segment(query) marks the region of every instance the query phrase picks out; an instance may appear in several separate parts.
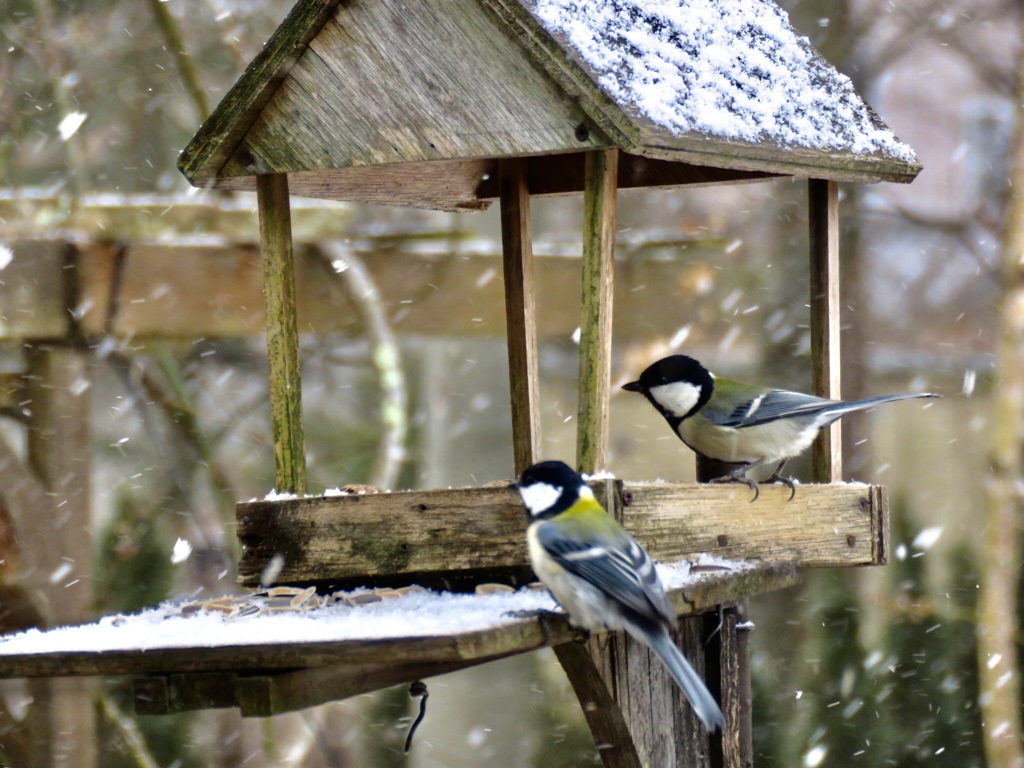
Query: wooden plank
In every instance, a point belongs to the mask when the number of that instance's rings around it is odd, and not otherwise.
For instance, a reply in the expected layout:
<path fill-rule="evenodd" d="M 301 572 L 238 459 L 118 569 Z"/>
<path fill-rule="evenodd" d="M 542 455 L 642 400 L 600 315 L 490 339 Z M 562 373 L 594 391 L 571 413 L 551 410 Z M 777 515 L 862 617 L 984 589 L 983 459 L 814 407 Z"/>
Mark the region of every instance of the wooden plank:
<path fill-rule="evenodd" d="M 488 158 L 450 161 L 433 161 L 310 171 L 293 171 L 288 173 L 290 188 L 295 196 L 368 204 L 411 207 L 451 212 L 480 211 L 488 209 L 492 201 L 478 199 L 477 191 L 482 181 L 497 172 L 497 161 Z M 254 176 L 232 176 L 218 179 L 211 184 L 217 189 L 245 191 L 254 189 Z"/>
<path fill-rule="evenodd" d="M 87 337 L 104 333 L 110 305 L 117 299 L 111 330 L 118 339 L 182 339 L 234 337 L 264 333 L 265 317 L 261 257 L 253 241 L 234 245 L 180 241 L 176 243 L 141 243 L 124 248 L 118 294 L 112 292 L 116 250 L 103 242 L 81 246 L 78 260 L 82 298 L 79 326 Z M 399 334 L 503 337 L 506 325 L 501 275 L 500 242 L 467 241 L 468 234 L 430 231 L 383 237 L 353 238 L 349 245 L 371 273 L 394 331 Z M 685 250 L 696 260 L 711 260 L 723 244 L 719 236 L 676 232 L 647 240 L 621 240 L 615 250 L 630 263 L 614 283 L 614 298 L 619 310 L 613 331 L 615 340 L 651 341 L 688 322 L 690 289 L 680 283 L 678 261 L 656 257 Z M 68 325 L 60 289 L 62 240 L 14 240 L 15 257 L 0 284 L 0 339 L 67 339 Z M 314 247 L 296 248 L 294 259 L 299 328 L 305 333 L 342 333 L 354 336 L 366 333 L 363 317 L 342 280 L 337 280 Z M 568 338 L 579 325 L 579 306 L 565 297 L 580 291 L 580 252 L 571 245 L 543 242 L 534 244 L 537 332 L 544 338 Z M 659 306 L 659 321 L 652 324 L 648 306 Z M 16 269 L 16 280 L 5 276 Z"/>
<path fill-rule="evenodd" d="M 821 397 L 841 399 L 840 340 L 840 288 L 838 204 L 838 183 L 812 178 L 808 183 L 810 259 L 810 326 L 813 393 Z M 842 480 L 842 455 L 841 422 L 837 422 L 819 432 L 812 449 L 812 476 L 815 482 L 837 482 Z"/>
<path fill-rule="evenodd" d="M 584 201 L 582 294 L 581 307 L 576 456 L 577 470 L 588 474 L 603 470 L 607 467 L 612 335 L 612 307 L 614 268 L 614 246 L 616 227 L 616 187 L 618 151 L 612 150 L 587 153 Z"/>
<path fill-rule="evenodd" d="M 562 615 L 544 615 L 512 619 L 505 616 L 495 627 L 445 636 L 412 636 L 396 638 L 220 646 L 201 643 L 194 647 L 163 647 L 153 642 L 145 650 L 120 648 L 52 653 L 4 654 L 0 645 L 0 678 L 114 675 L 183 675 L 187 673 L 225 673 L 266 674 L 308 668 L 330 667 L 341 664 L 354 669 L 356 675 L 364 674 L 366 665 L 409 665 L 418 672 L 430 665 L 454 665 L 460 668 L 490 660 L 573 641 L 577 634 Z M 724 595 L 731 600 L 793 585 L 799 580 L 794 564 L 775 562 L 744 570 L 706 574 L 700 584 L 669 592 L 670 602 L 681 616 L 712 610 Z M 159 682 L 143 685 L 158 707 L 162 696 Z"/>
<path fill-rule="evenodd" d="M 714 168 L 648 158 L 620 151 L 616 184 L 619 189 L 690 187 L 702 187 L 763 181 L 779 177 L 775 174 L 761 172 Z M 521 159 L 527 164 L 528 185 L 532 196 L 558 196 L 584 192 L 586 152 L 576 152 L 529 157 Z M 500 195 L 498 179 L 490 175 L 478 188 L 477 195 L 481 200 L 497 199 Z"/>
<path fill-rule="evenodd" d="M 538 460 L 541 443 L 534 272 L 530 218 L 530 194 L 527 187 L 525 168 L 522 162 L 511 160 L 503 162 L 501 173 L 501 221 L 510 388 L 514 474 L 518 477 L 524 469 Z"/>
<path fill-rule="evenodd" d="M 641 156 L 668 161 L 710 166 L 725 169 L 752 171 L 804 178 L 810 177 L 840 182 L 868 183 L 882 181 L 897 183 L 911 183 L 923 168 L 918 162 L 907 162 L 878 156 L 832 153 L 792 145 L 783 147 L 770 144 L 758 144 L 700 136 L 674 136 L 665 129 L 649 122 L 641 127 L 640 140 L 630 151 Z"/>
<path fill-rule="evenodd" d="M 239 503 L 236 512 L 242 552 L 238 568 L 241 584 L 254 587 L 269 559 L 279 552 L 286 559 L 278 581 L 283 584 L 322 582 L 348 584 L 357 579 L 378 585 L 409 583 L 433 573 L 437 579 L 468 570 L 466 585 L 506 573 L 529 579 L 524 541 L 526 520 L 520 500 L 512 489 L 493 487 Z M 800 485 L 792 502 L 784 486 L 762 486 L 759 499 L 752 505 L 746 486 L 712 486 L 690 483 L 654 484 L 625 483 L 624 524 L 656 560 L 673 561 L 703 553 L 740 560 L 791 560 L 803 566 L 831 567 L 879 564 L 885 551 L 885 497 L 873 485 Z"/>
<path fill-rule="evenodd" d="M 721 627 L 716 637 L 720 646 L 721 705 L 726 722 L 732 726 L 726 728 L 722 738 L 722 765 L 726 768 L 748 768 L 753 765 L 754 757 L 752 738 L 752 684 L 748 646 L 749 630 L 746 599 L 735 605 L 725 609 L 721 616 Z"/>
<path fill-rule="evenodd" d="M 372 204 L 399 205 L 445 211 L 483 210 L 500 198 L 498 160 L 491 159 L 396 163 L 389 165 L 288 173 L 292 193 L 304 197 Z M 620 189 L 717 186 L 725 184 L 748 183 L 776 178 L 785 174 L 733 169 L 721 169 L 621 153 L 618 184 Z M 557 196 L 580 193 L 584 188 L 585 153 L 556 153 L 523 158 L 528 164 L 528 183 L 532 196 Z M 253 190 L 255 177 L 237 176 L 217 180 L 216 188 L 236 190 Z"/>
<path fill-rule="evenodd" d="M 195 186 L 208 186 L 249 128 L 252 121 L 267 103 L 307 45 L 336 5 L 339 0 L 299 0 L 270 39 L 179 156 L 178 167 Z"/>
<path fill-rule="evenodd" d="M 311 669 L 303 669 L 272 674 L 238 675 L 235 682 L 237 702 L 243 717 L 266 717 L 335 701 L 397 685 L 448 673 L 491 661 L 491 658 L 464 662 L 395 664 L 336 665 Z"/>
<path fill-rule="evenodd" d="M 270 403 L 274 448 L 276 489 L 280 492 L 305 493 L 306 477 L 301 401 L 301 377 L 288 187 L 285 175 L 259 177 L 257 190 L 264 271 L 264 293 L 266 309 L 266 332 L 268 351 Z"/>
<path fill-rule="evenodd" d="M 258 237 L 257 217 L 250 200 L 218 195 L 127 194 L 121 195 L 107 193 L 82 196 L 72 211 L 67 211 L 67 199 L 55 196 L 37 195 L 21 190 L 14 194 L 0 190 L 0 235 L 9 247 L 23 240 L 46 242 L 45 238 L 54 238 L 52 222 L 59 221 L 61 234 L 85 249 L 95 244 L 118 243 L 130 247 L 158 242 L 164 243 L 187 242 L 194 245 L 204 239 L 209 243 L 252 244 Z M 297 243 L 314 243 L 325 239 L 350 237 L 352 206 L 313 200 L 292 200 L 293 239 Z M 9 278 L 19 259 L 33 259 L 31 254 L 20 255 L 16 249 L 12 264 L 4 270 L 4 280 Z"/>
<path fill-rule="evenodd" d="M 376 166 L 398 163 L 513 156 L 613 146 L 577 103 L 551 82 L 477 0 L 407 0 L 403 3 L 340 3 L 257 118 L 231 158 L 218 172 L 218 176 L 247 175 Z"/>
<path fill-rule="evenodd" d="M 605 768 L 641 768 L 644 764 L 639 757 L 636 746 L 631 738 L 628 724 L 621 708 L 618 704 L 603 669 L 598 666 L 599 657 L 591 653 L 587 646 L 596 641 L 591 639 L 586 646 L 573 642 L 556 645 L 554 651 L 574 690 L 602 759 Z M 619 643 L 624 637 L 620 634 L 606 636 L 606 643 Z"/>
<path fill-rule="evenodd" d="M 864 484 L 821 485 L 799 485 L 793 502 L 787 502 L 790 490 L 781 485 L 762 486 L 758 501 L 750 503 L 751 492 L 744 486 L 729 487 L 724 494 L 684 484 L 625 484 L 625 490 L 632 500 L 625 514 L 628 527 L 654 558 L 667 561 L 703 552 L 729 558 L 794 560 L 802 566 L 831 567 L 881 564 L 880 555 L 885 550 L 883 522 L 887 513 L 884 496 Z"/>
<path fill-rule="evenodd" d="M 238 537 L 243 549 L 237 569 L 242 585 L 257 585 L 260 574 L 273 555 L 279 553 L 286 559 L 278 580 L 282 584 L 327 580 L 345 584 L 345 579 L 427 573 L 433 571 L 524 569 L 528 566 L 524 544 L 527 518 L 516 491 L 497 487 L 316 498 L 274 502 L 259 501 L 237 505 Z"/>

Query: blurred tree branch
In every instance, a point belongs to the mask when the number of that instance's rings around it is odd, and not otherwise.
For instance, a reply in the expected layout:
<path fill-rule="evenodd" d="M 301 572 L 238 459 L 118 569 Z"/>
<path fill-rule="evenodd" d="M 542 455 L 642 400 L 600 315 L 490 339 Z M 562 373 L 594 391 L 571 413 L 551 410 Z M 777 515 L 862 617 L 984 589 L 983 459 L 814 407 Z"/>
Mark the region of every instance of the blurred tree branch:
<path fill-rule="evenodd" d="M 324 244 L 321 256 L 327 267 L 340 274 L 348 284 L 352 297 L 362 309 L 373 348 L 372 358 L 377 371 L 382 395 L 381 418 L 384 429 L 371 485 L 385 489 L 393 488 L 405 456 L 405 442 L 408 429 L 407 416 L 407 394 L 398 343 L 390 327 L 378 290 L 365 266 L 352 250 L 338 243 Z"/>
<path fill-rule="evenodd" d="M 148 0 L 155 19 L 168 48 L 173 56 L 180 76 L 195 107 L 201 122 L 206 120 L 210 113 L 209 101 L 191 57 L 188 52 L 178 24 L 171 13 L 167 3 L 162 0 Z"/>

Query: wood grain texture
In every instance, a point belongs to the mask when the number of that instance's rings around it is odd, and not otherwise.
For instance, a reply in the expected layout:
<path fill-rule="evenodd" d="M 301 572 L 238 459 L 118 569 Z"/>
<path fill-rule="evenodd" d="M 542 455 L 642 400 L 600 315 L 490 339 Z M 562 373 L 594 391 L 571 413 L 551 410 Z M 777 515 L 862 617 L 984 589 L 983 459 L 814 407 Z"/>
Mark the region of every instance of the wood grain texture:
<path fill-rule="evenodd" d="M 431 161 L 289 173 L 290 188 L 296 196 L 385 205 L 397 205 L 456 212 L 484 210 L 500 197 L 498 159 Z M 620 153 L 618 184 L 621 189 L 647 188 L 698 187 L 757 182 L 782 175 L 759 171 L 714 168 Z M 584 187 L 585 152 L 565 152 L 526 157 L 530 195 L 544 197 L 581 193 Z M 219 179 L 213 184 L 219 189 L 250 190 L 256 188 L 253 176 L 232 176 Z"/>
<path fill-rule="evenodd" d="M 812 178 L 808 184 L 810 262 L 810 327 L 813 394 L 832 399 L 841 399 L 840 334 L 840 283 L 838 200 L 838 183 Z M 819 432 L 812 449 L 812 476 L 815 482 L 836 482 L 842 480 L 842 455 L 841 422 L 837 422 Z"/>
<path fill-rule="evenodd" d="M 306 469 L 301 398 L 301 377 L 288 187 L 285 175 L 259 177 L 257 190 L 263 262 L 263 283 L 266 313 L 266 332 L 268 352 L 270 403 L 275 465 L 275 483 L 277 491 L 304 494 L 306 487 Z"/>
<path fill-rule="evenodd" d="M 292 193 L 297 196 L 379 205 L 412 207 L 451 212 L 483 211 L 494 201 L 478 199 L 477 190 L 483 181 L 497 172 L 497 160 L 472 159 L 470 160 L 397 163 L 388 165 L 292 172 L 287 173 Z M 227 176 L 210 183 L 214 188 L 241 191 L 255 189 L 254 176 Z M 227 169 L 239 173 L 245 171 L 229 163 Z"/>
<path fill-rule="evenodd" d="M 322 582 L 340 583 L 357 578 L 368 584 L 395 585 L 433 574 L 446 577 L 471 568 L 476 579 L 489 580 L 497 571 L 529 578 L 528 563 L 523 544 L 527 519 L 515 490 L 491 487 L 245 503 L 237 505 L 238 536 L 243 549 L 238 568 L 241 584 L 256 586 L 260 573 L 275 553 L 282 553 L 286 560 L 278 581 L 283 584 Z M 622 492 L 613 482 L 613 493 L 621 492 L 630 502 L 623 512 L 624 524 L 656 560 L 671 562 L 703 553 L 739 560 L 790 560 L 804 566 L 832 567 L 876 564 L 885 549 L 885 497 L 869 485 L 799 485 L 794 501 L 788 502 L 789 490 L 783 486 L 763 486 L 758 501 L 750 504 L 751 491 L 744 486 L 713 486 L 691 483 L 655 484 L 625 483 Z"/>
<path fill-rule="evenodd" d="M 542 616 L 511 619 L 503 616 L 502 623 L 489 628 L 444 636 L 410 636 L 397 638 L 240 645 L 198 644 L 192 648 L 164 647 L 155 642 L 143 651 L 126 649 L 35 654 L 0 654 L 0 678 L 111 675 L 166 675 L 192 673 L 267 673 L 344 664 L 359 671 L 366 665 L 407 665 L 418 672 L 433 665 L 452 664 L 461 667 L 572 641 L 576 635 L 563 616 Z M 716 605 L 704 601 L 729 594 L 731 600 L 793 585 L 798 579 L 793 563 L 765 563 L 754 569 L 705 575 L 706 586 L 690 591 L 688 596 L 681 591 L 670 591 L 670 601 L 681 615 L 709 611 Z"/>
<path fill-rule="evenodd" d="M 706 676 L 721 705 L 726 724 L 722 737 L 711 742 L 711 768 L 749 768 L 753 765 L 752 712 L 752 695 L 749 654 L 747 644 L 750 629 L 747 625 L 746 599 L 726 607 L 717 614 L 704 614 L 705 651 L 708 666 Z"/>
<path fill-rule="evenodd" d="M 584 199 L 582 292 L 580 325 L 576 455 L 577 470 L 584 473 L 594 473 L 606 469 L 608 454 L 614 270 L 614 250 L 616 226 L 616 187 L 618 151 L 610 150 L 589 153 L 586 159 L 586 177 Z"/>
<path fill-rule="evenodd" d="M 595 635 L 585 646 L 557 645 L 555 651 L 573 686 L 592 732 L 605 768 L 624 766 L 675 766 L 688 768 L 709 766 L 711 745 L 707 732 L 657 656 L 644 645 L 623 632 Z M 699 674 L 703 674 L 705 666 L 704 623 L 702 617 L 683 617 L 672 636 Z M 712 680 L 709 687 L 719 687 Z"/>
<path fill-rule="evenodd" d="M 749 183 L 775 178 L 775 174 L 708 167 L 653 159 L 620 151 L 616 179 L 618 189 L 690 187 L 716 186 L 726 184 Z M 584 191 L 586 152 L 576 152 L 521 158 L 527 165 L 528 185 L 532 196 L 553 196 L 579 193 Z M 484 181 L 477 190 L 477 196 L 485 201 L 499 195 L 496 179 L 491 178 Z"/>
<path fill-rule="evenodd" d="M 794 501 L 788 502 L 789 489 L 780 485 L 761 486 L 759 499 L 751 504 L 751 490 L 741 485 L 718 488 L 684 484 L 625 484 L 625 491 L 632 500 L 625 512 L 626 526 L 656 560 L 669 561 L 701 552 L 737 559 L 790 559 L 803 566 L 834 567 L 877 564 L 887 535 L 882 526 L 887 513 L 884 496 L 864 484 L 798 485 Z"/>
<path fill-rule="evenodd" d="M 269 100 L 339 0 L 299 0 L 281 25 L 182 152 L 178 161 L 179 170 L 196 186 L 209 186 L 250 126 L 252 121 Z"/>
<path fill-rule="evenodd" d="M 524 162 L 509 159 L 501 164 L 501 220 L 506 326 L 509 368 L 514 470 L 516 478 L 529 466 L 538 460 L 541 445 L 538 365 L 536 331 L 536 308 L 529 193 Z"/>
<path fill-rule="evenodd" d="M 243 175 L 331 169 L 462 158 L 503 157 L 611 146 L 578 105 L 551 82 L 476 0 L 407 0 L 403 2 L 341 3 L 325 23 L 256 120 L 220 175 Z"/>
<path fill-rule="evenodd" d="M 556 657 L 563 668 L 578 700 L 605 768 L 640 768 L 644 765 L 639 755 L 624 714 L 608 683 L 607 665 L 599 664 L 602 656 L 591 652 L 589 646 L 595 641 L 591 639 L 586 645 L 574 642 L 560 644 L 553 647 Z M 607 643 L 617 645 L 621 639 L 620 635 L 607 636 Z"/>

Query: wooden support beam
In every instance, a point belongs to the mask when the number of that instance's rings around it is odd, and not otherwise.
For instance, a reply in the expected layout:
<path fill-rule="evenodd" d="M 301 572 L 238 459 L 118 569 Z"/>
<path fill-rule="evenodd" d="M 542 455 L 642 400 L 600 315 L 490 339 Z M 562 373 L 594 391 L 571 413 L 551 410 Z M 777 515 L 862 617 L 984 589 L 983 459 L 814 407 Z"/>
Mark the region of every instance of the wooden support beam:
<path fill-rule="evenodd" d="M 277 491 L 304 494 L 306 489 L 306 470 L 301 402 L 301 375 L 292 248 L 288 183 L 286 174 L 257 177 L 257 190 L 264 271 L 264 291 L 266 306 L 266 329 L 268 352 L 270 401 L 275 463 L 275 483 Z"/>
<path fill-rule="evenodd" d="M 105 333 L 109 307 L 116 306 L 110 329 L 113 337 L 141 342 L 153 339 L 185 340 L 264 335 L 263 263 L 257 246 L 251 243 L 191 243 L 135 243 L 119 249 L 108 243 L 82 245 L 79 254 L 81 331 L 90 339 Z M 354 238 L 345 246 L 364 263 L 380 293 L 383 308 L 396 335 L 504 338 L 506 324 L 501 258 L 500 243 L 466 239 L 466 234 L 438 231 L 381 237 Z M 690 282 L 681 286 L 679 262 L 648 256 L 686 251 L 688 258 L 710 266 L 721 248 L 721 237 L 679 234 L 647 241 L 621 240 L 615 248 L 631 262 L 615 279 L 615 341 L 649 342 L 688 322 L 695 294 Z M 0 339 L 67 341 L 68 323 L 61 293 L 63 240 L 6 241 L 15 253 L 0 282 Z M 343 282 L 326 273 L 322 254 L 297 245 L 294 256 L 298 322 L 303 333 L 338 333 L 358 337 L 367 333 L 363 314 Z M 540 339 L 567 339 L 581 322 L 577 305 L 564 297 L 580 291 L 580 253 L 567 243 L 533 242 L 537 333 Z M 659 307 L 659 323 L 650 323 L 649 306 Z M 115 281 L 117 254 L 122 256 L 121 280 Z"/>
<path fill-rule="evenodd" d="M 810 258 L 810 326 L 813 394 L 823 397 L 840 400 L 840 286 L 838 202 L 838 182 L 812 179 L 808 183 Z M 812 476 L 815 483 L 839 482 L 842 478 L 841 435 L 841 423 L 837 422 L 819 433 L 812 448 Z"/>
<path fill-rule="evenodd" d="M 436 585 L 469 589 L 481 581 L 510 580 L 520 583 L 531 578 L 523 538 L 526 522 L 518 495 L 509 488 L 488 487 L 240 503 L 236 509 L 241 555 L 238 570 L 241 584 L 255 587 L 264 568 L 276 553 L 286 558 L 278 583 L 394 586 L 432 579 Z M 745 485 L 661 484 L 602 481 L 593 485 L 599 498 L 607 496 L 606 508 L 615 513 L 618 495 L 629 502 L 621 512 L 623 523 L 656 560 L 670 562 L 704 553 L 739 560 L 791 560 L 803 566 L 838 567 L 884 563 L 887 502 L 882 487 L 857 484 L 799 486 L 792 502 L 785 486 L 763 486 L 756 506 L 749 503 L 751 492 Z M 612 486 L 611 494 L 601 492 L 605 484 Z"/>
<path fill-rule="evenodd" d="M 576 460 L 578 471 L 591 474 L 606 469 L 607 462 L 612 338 L 612 294 L 613 290 L 618 150 L 588 152 L 586 160 L 584 199 L 582 295 L 581 309 Z"/>
<path fill-rule="evenodd" d="M 517 478 L 526 467 L 538 460 L 541 443 L 534 273 L 530 216 L 530 196 L 526 181 L 525 162 L 515 159 L 502 161 L 500 166 L 502 247 L 512 423 L 514 470 Z"/>

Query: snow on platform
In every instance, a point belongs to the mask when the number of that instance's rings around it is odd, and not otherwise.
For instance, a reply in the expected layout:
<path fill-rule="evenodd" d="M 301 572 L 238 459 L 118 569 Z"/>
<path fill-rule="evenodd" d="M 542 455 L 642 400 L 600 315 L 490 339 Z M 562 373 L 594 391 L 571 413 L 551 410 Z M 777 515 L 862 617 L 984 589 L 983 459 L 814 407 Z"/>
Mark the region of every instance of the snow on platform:
<path fill-rule="evenodd" d="M 363 664 L 416 662 L 453 663 L 487 660 L 571 640 L 573 632 L 564 619 L 508 615 L 518 611 L 556 610 L 556 605 L 546 590 L 526 588 L 513 592 L 486 595 L 442 593 L 417 589 L 401 596 L 363 605 L 336 604 L 303 611 L 226 618 L 225 614 L 188 609 L 188 604 L 167 603 L 139 614 L 109 616 L 83 626 L 27 631 L 0 638 L 0 677 L 131 674 L 237 670 L 288 669 L 343 663 Z M 703 558 L 695 565 L 657 566 L 662 579 L 679 613 L 702 611 L 749 594 L 795 583 L 795 568 L 789 563 L 748 564 Z"/>

